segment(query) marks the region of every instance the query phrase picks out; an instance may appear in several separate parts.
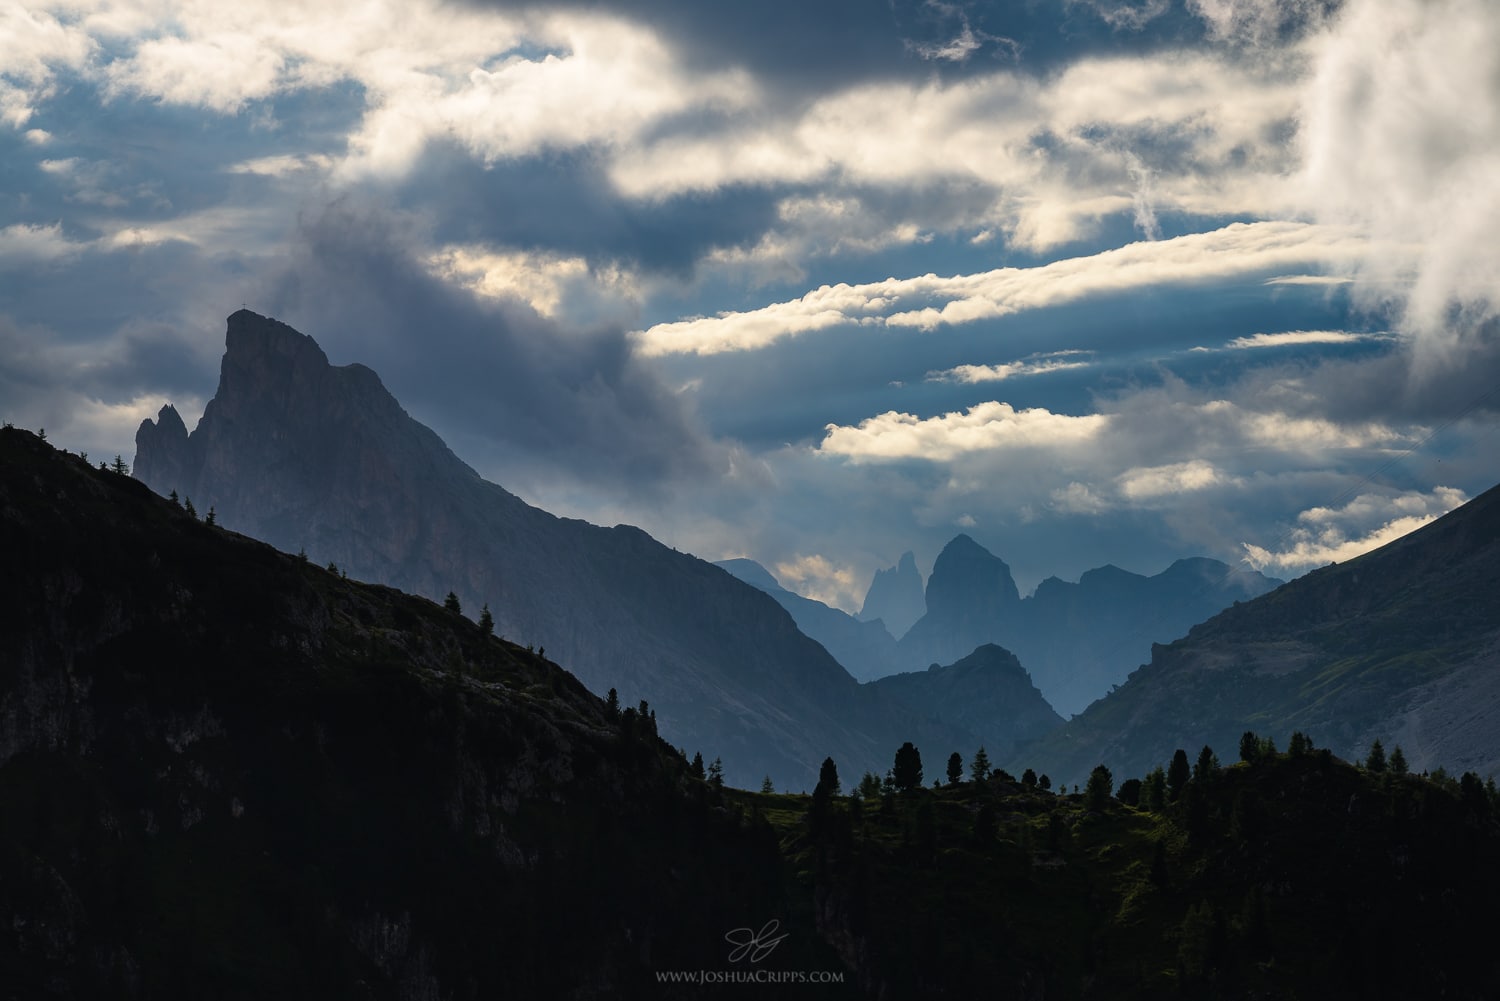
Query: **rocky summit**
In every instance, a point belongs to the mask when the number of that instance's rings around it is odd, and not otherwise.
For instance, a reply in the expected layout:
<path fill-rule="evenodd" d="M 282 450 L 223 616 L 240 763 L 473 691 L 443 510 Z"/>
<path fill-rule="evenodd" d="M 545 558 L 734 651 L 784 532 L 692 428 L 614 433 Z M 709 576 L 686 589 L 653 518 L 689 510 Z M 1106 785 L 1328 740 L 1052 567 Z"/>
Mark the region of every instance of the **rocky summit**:
<path fill-rule="evenodd" d="M 170 406 L 138 431 L 135 474 L 162 495 L 174 491 L 203 511 L 214 509 L 221 524 L 360 578 L 439 599 L 452 592 L 471 617 L 487 605 L 499 633 L 562 662 L 597 694 L 615 688 L 628 705 L 646 699 L 666 740 L 721 761 L 734 784 L 758 786 L 766 775 L 785 788 L 812 788 L 821 759 L 830 754 L 854 768 L 882 768 L 889 747 L 933 726 L 860 686 L 767 595 L 704 561 L 668 548 L 632 526 L 604 528 L 552 516 L 485 480 L 453 454 L 436 434 L 407 414 L 372 370 L 360 365 L 332 366 L 313 339 L 277 321 L 243 309 L 230 316 L 219 389 L 190 435 Z"/>

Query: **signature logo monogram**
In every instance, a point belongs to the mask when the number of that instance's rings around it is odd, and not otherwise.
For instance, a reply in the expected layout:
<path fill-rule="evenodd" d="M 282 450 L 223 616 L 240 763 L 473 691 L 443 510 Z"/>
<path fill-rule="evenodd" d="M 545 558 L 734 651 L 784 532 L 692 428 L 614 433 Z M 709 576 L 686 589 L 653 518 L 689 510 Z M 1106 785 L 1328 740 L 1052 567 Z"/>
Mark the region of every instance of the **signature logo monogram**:
<path fill-rule="evenodd" d="M 735 947 L 729 954 L 728 962 L 735 963 L 747 958 L 750 963 L 758 963 L 772 952 L 781 941 L 788 937 L 788 933 L 776 934 L 780 926 L 779 920 L 772 918 L 758 932 L 748 927 L 731 930 L 724 935 L 725 940 Z"/>

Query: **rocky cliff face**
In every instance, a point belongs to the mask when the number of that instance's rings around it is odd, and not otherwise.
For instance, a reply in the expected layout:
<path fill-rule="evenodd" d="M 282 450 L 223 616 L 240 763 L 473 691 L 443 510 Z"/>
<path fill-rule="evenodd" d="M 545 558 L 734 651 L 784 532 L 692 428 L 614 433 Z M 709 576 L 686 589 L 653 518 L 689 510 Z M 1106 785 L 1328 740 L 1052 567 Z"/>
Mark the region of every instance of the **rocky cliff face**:
<path fill-rule="evenodd" d="M 903 662 L 915 666 L 956 661 L 982 644 L 998 641 L 1012 631 L 1020 608 L 1020 597 L 1008 565 L 966 535 L 959 535 L 949 542 L 936 559 L 926 590 L 926 613 L 902 638 L 899 645 Z"/>
<path fill-rule="evenodd" d="M 1213 746 L 1221 756 L 1232 756 L 1245 729 L 1271 736 L 1281 748 L 1295 729 L 1342 755 L 1361 760 L 1377 738 L 1388 749 L 1399 743 L 1412 767 L 1484 774 L 1500 770 L 1500 504 L 1499 487 L 1404 538 L 1347 563 L 1322 568 L 1259 597 L 1228 608 L 1169 645 L 1154 647 L 1150 661 L 1117 690 L 1038 744 L 1029 762 L 1069 781 L 1083 781 L 1092 765 L 1104 761 L 1120 775 L 1137 775 L 1167 760 L 1175 749 Z"/>
<path fill-rule="evenodd" d="M 648 700 L 668 741 L 721 758 L 732 783 L 757 786 L 769 774 L 780 787 L 812 788 L 819 764 L 828 754 L 854 768 L 873 767 L 912 731 L 909 715 L 863 690 L 822 647 L 806 638 L 774 600 L 707 563 L 664 547 L 634 527 L 603 528 L 553 517 L 477 476 L 429 429 L 409 417 L 372 371 L 360 365 L 332 367 L 312 339 L 276 321 L 243 310 L 231 316 L 219 390 L 185 444 L 171 412 L 143 425 L 137 439 L 136 471 L 154 490 L 190 495 L 200 512 L 214 506 L 221 524 L 323 563 L 332 561 L 352 576 L 437 598 L 453 590 L 471 616 L 487 603 L 501 635 L 539 648 L 577 674 L 596 694 L 616 687 L 627 704 Z"/>
<path fill-rule="evenodd" d="M 896 566 L 876 571 L 866 595 L 858 618 L 863 621 L 881 620 L 893 638 L 900 639 L 925 612 L 925 603 L 923 581 L 915 563 L 914 555 L 910 551 L 903 553 Z"/>
<path fill-rule="evenodd" d="M 689 777 L 683 760 L 636 719 L 617 717 L 562 669 L 425 600 L 353 581 L 191 517 L 127 478 L 91 468 L 20 430 L 0 430 L 0 608 L 0 935 L 6 995 L 31 998 L 500 997 L 699 996 L 657 984 L 653 971 L 724 966 L 724 931 L 784 910 L 775 839 L 714 805 L 712 791 Z M 789 968 L 838 968 L 806 922 L 787 944 Z"/>

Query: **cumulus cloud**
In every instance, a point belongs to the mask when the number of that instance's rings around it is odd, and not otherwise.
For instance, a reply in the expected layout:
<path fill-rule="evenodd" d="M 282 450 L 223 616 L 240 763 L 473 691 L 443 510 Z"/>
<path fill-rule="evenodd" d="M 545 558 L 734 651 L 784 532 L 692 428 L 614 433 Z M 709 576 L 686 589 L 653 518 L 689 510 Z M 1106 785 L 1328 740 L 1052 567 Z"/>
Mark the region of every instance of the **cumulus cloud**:
<path fill-rule="evenodd" d="M 1109 426 L 1109 417 L 1099 414 L 1079 416 L 1055 414 L 1043 408 L 1019 410 L 1004 402 L 991 401 L 972 406 L 962 413 L 955 412 L 925 419 L 910 414 L 891 411 L 862 421 L 857 427 L 830 425 L 818 449 L 821 453 L 844 457 L 856 462 L 906 460 L 950 462 L 968 453 L 1015 449 L 1055 449 L 1095 439 Z"/>
<path fill-rule="evenodd" d="M 1439 486 L 1426 493 L 1411 491 L 1394 495 L 1368 493 L 1359 495 L 1342 507 L 1313 507 L 1299 514 L 1293 527 L 1269 548 L 1243 543 L 1247 561 L 1258 570 L 1299 573 L 1333 562 L 1346 561 L 1387 544 L 1427 524 L 1464 503 L 1468 499 L 1464 492 L 1450 487 Z"/>
<path fill-rule="evenodd" d="M 63 233 L 61 225 L 56 223 L 49 225 L 33 225 L 17 223 L 0 229 L 0 260 L 13 263 L 18 261 L 39 262 L 57 261 L 81 252 L 82 244 L 68 239 Z"/>
<path fill-rule="evenodd" d="M 37 103 L 51 96 L 56 87 L 56 77 L 59 70 L 77 70 L 84 66 L 95 48 L 95 43 L 85 32 L 63 22 L 51 12 L 17 4 L 6 4 L 0 11 L 0 122 L 17 129 L 22 129 L 35 113 Z"/>
<path fill-rule="evenodd" d="M 1129 501 L 1149 500 L 1164 497 L 1175 497 L 1185 493 L 1202 490 L 1222 484 L 1229 478 L 1207 461 L 1196 459 L 1191 461 L 1146 468 L 1131 469 L 1120 475 L 1117 481 L 1120 494 Z"/>
<path fill-rule="evenodd" d="M 487 297 L 517 299 L 548 318 L 564 318 L 574 325 L 587 326 L 609 316 L 635 311 L 640 301 L 639 277 L 618 266 L 595 268 L 582 256 L 494 249 L 476 245 L 448 245 L 429 254 L 426 262 L 433 273 Z"/>
<path fill-rule="evenodd" d="M 1007 268 L 945 278 L 934 275 L 856 285 L 823 286 L 797 299 L 746 311 L 657 324 L 635 335 L 640 350 L 648 356 L 678 353 L 712 354 L 761 348 L 785 339 L 841 325 L 905 327 L 928 330 L 947 324 L 962 324 L 1070 302 L 1086 296 L 1173 283 L 1202 281 L 1283 268 L 1292 262 L 1353 261 L 1366 251 L 1364 242 L 1346 231 L 1292 222 L 1237 223 L 1212 232 L 1124 246 L 1086 257 L 1066 259 L 1031 268 Z"/>
<path fill-rule="evenodd" d="M 1389 0 L 1347 3 L 1325 31 L 1314 36 L 1315 68 L 1304 94 L 1297 144 L 1302 166 L 1299 178 L 1304 205 L 1318 218 L 1355 227 L 1373 238 L 1369 255 L 1345 263 L 1348 271 L 1365 279 L 1363 301 L 1372 308 L 1391 304 L 1405 330 L 1418 333 L 1418 365 L 1427 370 L 1461 356 L 1467 336 L 1495 313 L 1500 282 L 1500 188 L 1493 180 L 1500 175 L 1500 47 L 1500 7 L 1485 0 Z"/>
<path fill-rule="evenodd" d="M 854 568 L 837 565 L 821 554 L 797 555 L 792 558 L 775 563 L 775 572 L 780 582 L 789 589 L 804 596 L 853 613 L 859 608 L 863 597 Z"/>

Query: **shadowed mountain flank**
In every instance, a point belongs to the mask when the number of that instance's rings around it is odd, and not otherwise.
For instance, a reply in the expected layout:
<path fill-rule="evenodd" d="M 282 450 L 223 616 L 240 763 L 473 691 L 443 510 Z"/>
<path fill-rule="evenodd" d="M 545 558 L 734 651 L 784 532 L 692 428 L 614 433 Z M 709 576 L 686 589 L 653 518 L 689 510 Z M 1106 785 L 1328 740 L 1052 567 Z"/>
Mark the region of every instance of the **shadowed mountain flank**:
<path fill-rule="evenodd" d="M 822 646 L 806 638 L 773 599 L 707 563 L 662 545 L 632 526 L 604 528 L 552 516 L 478 476 L 429 429 L 409 416 L 370 369 L 360 365 L 332 366 L 313 340 L 284 324 L 242 309 L 230 317 L 219 388 L 190 436 L 170 407 L 137 433 L 136 475 L 161 494 L 175 490 L 203 512 L 213 506 L 222 524 L 351 574 L 437 599 L 452 591 L 471 616 L 487 603 L 499 634 L 546 651 L 598 694 L 615 687 L 626 704 L 648 699 L 666 740 L 723 759 L 728 779 L 755 786 L 768 774 L 782 787 L 811 788 L 821 759 L 830 754 L 854 767 L 873 767 L 918 725 L 904 711 L 859 686 Z"/>
<path fill-rule="evenodd" d="M 1431 524 L 1357 559 L 1316 570 L 1256 599 L 1235 605 L 1192 629 L 1186 637 L 1154 649 L 1150 663 L 1136 671 L 1124 685 L 1031 749 L 1029 763 L 1076 782 L 1101 760 L 1129 776 L 1162 762 L 1178 747 L 1195 749 L 1207 743 L 1224 754 L 1232 751 L 1244 730 L 1254 730 L 1283 743 L 1297 729 L 1340 754 L 1362 759 L 1374 740 L 1401 745 L 1413 769 L 1438 768 L 1486 775 L 1500 770 L 1500 491 L 1492 489 Z"/>

